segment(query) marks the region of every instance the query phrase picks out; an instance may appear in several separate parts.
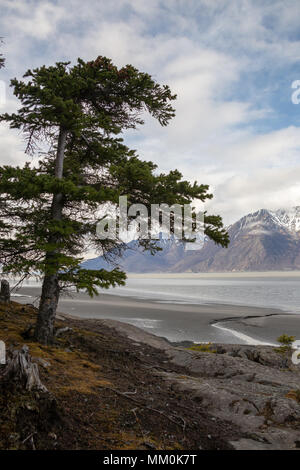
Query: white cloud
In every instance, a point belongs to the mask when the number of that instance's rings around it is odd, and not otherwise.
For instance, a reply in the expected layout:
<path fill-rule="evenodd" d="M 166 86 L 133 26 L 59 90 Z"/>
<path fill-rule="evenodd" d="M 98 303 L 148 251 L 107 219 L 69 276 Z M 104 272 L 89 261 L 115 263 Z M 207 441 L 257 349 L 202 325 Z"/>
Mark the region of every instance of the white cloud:
<path fill-rule="evenodd" d="M 300 128 L 283 123 L 280 129 L 264 131 L 258 127 L 260 122 L 268 125 L 276 113 L 271 104 L 267 106 L 259 101 L 271 95 L 273 84 L 265 83 L 258 88 L 254 79 L 264 77 L 265 72 L 270 70 L 282 80 L 285 68 L 300 60 L 300 44 L 298 32 L 300 7 L 298 0 L 275 1 L 233 0 L 184 0 L 110 0 L 91 0 L 84 2 L 73 0 L 62 2 L 23 0 L 2 0 L 1 6 L 4 13 L 0 20 L 0 34 L 5 37 L 5 53 L 7 57 L 7 68 L 3 76 L 21 76 L 27 68 L 67 59 L 74 60 L 79 56 L 88 60 L 100 55 L 108 55 L 119 66 L 130 63 L 152 74 L 159 82 L 168 83 L 177 94 L 176 117 L 167 128 L 162 128 L 148 116 L 144 128 L 128 134 L 127 140 L 146 159 L 153 159 L 164 171 L 176 167 L 188 178 L 212 185 L 216 197 L 207 206 L 223 215 L 226 222 L 232 222 L 235 218 L 262 207 L 299 204 L 299 174 Z M 13 132 L 1 127 L 0 153 L 4 162 L 23 161 L 22 140 Z M 240 97 L 242 78 L 253 73 L 254 81 L 249 83 L 249 93 Z M 8 106 L 13 107 L 15 102 L 11 100 Z"/>
<path fill-rule="evenodd" d="M 24 149 L 24 144 L 15 131 L 8 130 L 8 126 L 1 125 L 0 130 L 0 145 L 1 165 L 18 165 L 24 161 L 24 154 L 23 147 Z"/>
<path fill-rule="evenodd" d="M 13 25 L 13 29 L 18 31 L 18 35 L 23 34 L 38 39 L 45 39 L 55 32 L 57 23 L 65 17 L 66 12 L 64 8 L 54 4 L 49 1 L 38 2 L 30 1 L 25 2 L 19 1 L 4 1 L 2 8 L 7 6 L 8 12 L 6 19 L 8 25 Z"/>

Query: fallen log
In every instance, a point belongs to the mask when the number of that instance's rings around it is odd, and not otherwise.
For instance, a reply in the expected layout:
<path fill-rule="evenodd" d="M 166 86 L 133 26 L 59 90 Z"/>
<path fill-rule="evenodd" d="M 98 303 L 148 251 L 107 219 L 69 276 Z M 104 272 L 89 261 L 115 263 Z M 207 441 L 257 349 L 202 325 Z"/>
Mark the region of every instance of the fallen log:
<path fill-rule="evenodd" d="M 54 336 L 57 337 L 62 335 L 67 332 L 72 331 L 72 328 L 68 327 L 61 327 L 63 328 L 59 328 L 55 331 Z"/>

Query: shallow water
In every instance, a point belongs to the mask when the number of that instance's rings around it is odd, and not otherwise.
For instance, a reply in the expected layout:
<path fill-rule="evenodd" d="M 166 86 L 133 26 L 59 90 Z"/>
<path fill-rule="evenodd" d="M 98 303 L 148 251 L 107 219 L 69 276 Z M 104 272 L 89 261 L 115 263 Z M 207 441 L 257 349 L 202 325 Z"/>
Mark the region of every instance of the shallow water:
<path fill-rule="evenodd" d="M 106 292 L 117 295 L 124 295 L 163 302 L 180 303 L 215 303 L 243 305 L 261 307 L 276 308 L 293 313 L 300 313 L 300 279 L 299 275 L 279 276 L 252 276 L 231 277 L 216 275 L 214 276 L 210 275 L 206 278 L 202 277 L 188 277 L 179 275 L 171 278 L 166 273 L 165 277 L 161 275 L 155 279 L 154 275 L 143 278 L 131 276 L 127 281 L 127 285 L 123 287 L 111 289 Z"/>
<path fill-rule="evenodd" d="M 62 296 L 59 303 L 59 311 L 86 318 L 109 318 L 132 324 L 157 335 L 164 336 L 172 341 L 192 340 L 198 342 L 208 341 L 229 343 L 268 344 L 276 342 L 276 338 L 284 332 L 300 339 L 300 317 L 288 316 L 275 321 L 275 316 L 266 322 L 262 321 L 258 325 L 224 322 L 212 325 L 213 321 L 232 317 L 239 318 L 249 315 L 262 316 L 271 312 L 260 310 L 260 308 L 272 308 L 278 314 L 282 310 L 289 313 L 300 314 L 300 273 L 277 273 L 207 274 L 184 273 L 186 274 L 130 275 L 126 286 L 100 292 L 121 296 L 119 301 L 115 302 L 116 297 L 108 296 L 109 302 L 101 295 L 92 299 L 82 292 L 70 298 Z M 27 303 L 39 298 L 40 289 L 35 282 L 27 282 L 27 287 L 17 293 L 23 296 L 15 300 Z M 258 307 L 258 310 L 249 311 L 247 307 Z"/>

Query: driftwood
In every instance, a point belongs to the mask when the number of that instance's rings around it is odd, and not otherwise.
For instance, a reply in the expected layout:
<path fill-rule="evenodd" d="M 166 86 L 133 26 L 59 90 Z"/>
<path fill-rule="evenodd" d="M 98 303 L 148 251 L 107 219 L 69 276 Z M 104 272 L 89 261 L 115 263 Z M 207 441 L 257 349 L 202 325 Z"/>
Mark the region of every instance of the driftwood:
<path fill-rule="evenodd" d="M 10 288 L 9 283 L 7 280 L 3 279 L 1 281 L 0 300 L 2 302 L 6 303 L 10 303 Z"/>
<path fill-rule="evenodd" d="M 24 345 L 20 351 L 17 350 L 13 351 L 12 358 L 8 362 L 6 367 L 1 375 L 2 380 L 7 381 L 16 381 L 22 384 L 22 385 L 26 390 L 30 391 L 34 389 L 44 392 L 48 391 L 46 387 L 42 383 L 39 376 L 39 371 L 37 363 L 31 363 L 31 358 L 29 352 L 28 346 Z"/>
<path fill-rule="evenodd" d="M 68 327 L 61 327 L 63 328 L 58 328 L 55 332 L 54 336 L 57 337 L 69 331 L 72 331 L 72 328 Z"/>
<path fill-rule="evenodd" d="M 5 343 L 1 340 L 0 341 L 0 365 L 5 365 L 6 363 L 6 347 Z"/>

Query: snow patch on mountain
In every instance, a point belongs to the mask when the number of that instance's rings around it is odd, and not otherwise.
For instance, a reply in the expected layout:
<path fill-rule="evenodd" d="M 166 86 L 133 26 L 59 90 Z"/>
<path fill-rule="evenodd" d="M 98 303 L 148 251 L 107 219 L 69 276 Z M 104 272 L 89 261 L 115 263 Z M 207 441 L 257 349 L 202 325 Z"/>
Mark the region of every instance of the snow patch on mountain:
<path fill-rule="evenodd" d="M 269 211 L 278 225 L 280 225 L 284 227 L 288 230 L 292 232 L 296 232 L 300 231 L 300 206 L 296 206 L 289 209 L 280 209 L 273 211 Z"/>
<path fill-rule="evenodd" d="M 235 225 L 234 223 L 236 229 L 233 238 L 237 238 L 243 230 L 249 234 L 256 235 L 260 233 L 269 234 L 280 229 L 282 229 L 292 233 L 296 233 L 300 231 L 300 206 L 296 206 L 288 209 L 283 208 L 276 210 L 272 210 L 262 209 L 254 213 L 251 213 L 243 217 Z M 234 226 L 230 226 L 229 229 Z"/>

